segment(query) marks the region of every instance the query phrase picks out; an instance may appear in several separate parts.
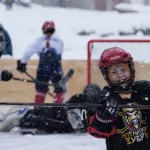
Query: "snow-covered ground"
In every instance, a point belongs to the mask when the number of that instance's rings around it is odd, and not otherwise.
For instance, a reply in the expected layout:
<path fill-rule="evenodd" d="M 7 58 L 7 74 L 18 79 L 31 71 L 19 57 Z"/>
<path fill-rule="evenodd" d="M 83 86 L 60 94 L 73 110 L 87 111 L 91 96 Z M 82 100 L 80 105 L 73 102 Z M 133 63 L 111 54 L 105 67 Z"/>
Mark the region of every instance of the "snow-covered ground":
<path fill-rule="evenodd" d="M 67 134 L 61 135 L 57 134 L 53 135 L 38 135 L 34 136 L 30 135 L 25 135 L 21 136 L 16 134 L 9 133 L 9 134 L 4 133 L 0 133 L 0 150 L 105 150 L 105 147 L 104 140 L 100 140 L 92 137 L 92 136 L 85 134 L 79 134 L 75 135 Z"/>
<path fill-rule="evenodd" d="M 54 20 L 56 24 L 57 31 L 60 35 L 64 41 L 65 47 L 63 59 L 87 59 L 87 42 L 91 39 L 96 39 L 100 38 L 100 35 L 104 33 L 116 33 L 108 38 L 115 39 L 150 39 L 150 36 L 145 36 L 139 33 L 135 36 L 126 36 L 122 37 L 117 34 L 119 30 L 130 31 L 133 26 L 138 28 L 143 27 L 150 27 L 150 20 L 149 13 L 142 11 L 141 13 L 131 14 L 120 14 L 116 12 L 107 12 L 91 11 L 76 9 L 50 8 L 46 8 L 41 6 L 35 5 L 28 9 L 17 6 L 16 5 L 12 11 L 6 11 L 4 6 L 0 3 L 0 21 L 8 31 L 11 37 L 13 45 L 13 51 L 14 55 L 13 58 L 20 58 L 28 44 L 36 37 L 41 36 L 41 26 L 45 20 Z M 103 140 L 96 139 L 87 134 L 77 135 L 42 135 L 38 136 L 26 135 L 20 135 L 12 133 L 7 134 L 5 133 L 0 133 L 0 150 L 60 150 L 105 150 L 105 145 Z M 136 60 L 145 60 L 150 61 L 150 55 L 149 44 L 143 50 L 143 46 L 141 46 L 141 49 L 137 45 L 132 52 L 133 56 L 135 56 Z M 82 30 L 91 31 L 97 31 L 90 35 L 84 36 L 80 36 L 76 34 Z M 31 58 L 36 59 L 37 57 L 36 55 Z M 142 51 L 136 52 L 137 49 Z M 126 48 L 130 49 L 129 47 Z"/>

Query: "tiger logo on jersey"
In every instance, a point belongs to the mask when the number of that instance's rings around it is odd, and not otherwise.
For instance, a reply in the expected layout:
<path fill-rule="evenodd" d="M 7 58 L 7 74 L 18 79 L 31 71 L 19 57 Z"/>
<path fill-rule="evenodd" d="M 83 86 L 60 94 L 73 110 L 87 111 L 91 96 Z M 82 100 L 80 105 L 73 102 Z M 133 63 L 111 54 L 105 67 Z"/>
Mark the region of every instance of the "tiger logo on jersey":
<path fill-rule="evenodd" d="M 116 130 L 118 135 L 119 133 L 122 137 L 127 143 L 127 144 L 131 144 L 135 142 L 140 142 L 145 138 L 147 139 L 148 138 L 147 125 L 146 120 L 143 120 L 141 111 L 139 109 L 131 108 L 123 108 L 121 113 L 120 111 L 118 114 L 121 118 L 122 116 L 122 119 L 124 126 L 123 128 L 119 129 Z"/>
<path fill-rule="evenodd" d="M 123 114 L 122 118 L 126 127 L 131 131 L 138 131 L 140 129 L 141 125 L 142 115 L 140 110 L 139 109 L 129 108 L 123 108 L 122 112 Z"/>

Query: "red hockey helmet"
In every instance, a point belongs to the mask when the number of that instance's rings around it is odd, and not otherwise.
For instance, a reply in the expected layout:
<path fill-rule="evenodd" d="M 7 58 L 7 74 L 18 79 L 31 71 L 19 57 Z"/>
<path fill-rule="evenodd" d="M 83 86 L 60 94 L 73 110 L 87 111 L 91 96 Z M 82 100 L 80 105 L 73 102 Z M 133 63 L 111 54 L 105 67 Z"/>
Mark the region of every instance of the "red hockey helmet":
<path fill-rule="evenodd" d="M 55 30 L 55 23 L 52 21 L 45 21 L 42 27 L 42 30 L 44 34 L 51 33 L 53 33 Z"/>
<path fill-rule="evenodd" d="M 117 92 L 123 93 L 128 91 L 132 90 L 132 87 L 134 82 L 135 74 L 135 70 L 132 56 L 131 55 L 131 54 L 122 49 L 118 47 L 114 47 L 104 50 L 100 58 L 99 64 L 98 65 L 105 79 L 109 86 L 110 86 Z M 119 64 L 121 63 L 126 64 L 129 68 L 130 74 L 131 74 L 129 79 L 126 81 L 118 83 L 112 83 L 112 82 L 109 77 L 108 72 L 108 68 L 113 65 L 115 64 Z"/>

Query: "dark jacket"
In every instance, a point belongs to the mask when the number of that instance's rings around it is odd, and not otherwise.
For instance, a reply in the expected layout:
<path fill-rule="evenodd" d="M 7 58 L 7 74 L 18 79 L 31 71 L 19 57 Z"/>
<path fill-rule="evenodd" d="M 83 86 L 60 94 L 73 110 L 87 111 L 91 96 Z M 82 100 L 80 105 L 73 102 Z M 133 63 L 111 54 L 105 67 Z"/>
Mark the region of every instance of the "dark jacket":
<path fill-rule="evenodd" d="M 86 132 L 84 124 L 84 121 L 82 124 L 81 119 L 81 112 L 83 108 L 78 108 L 54 107 L 40 107 L 32 110 L 29 110 L 25 116 L 21 119 L 20 123 L 20 127 L 24 129 L 37 129 L 42 132 L 51 133 L 70 133 L 78 131 Z M 70 98 L 70 100 L 66 103 L 84 103 L 86 100 L 84 95 L 82 94 L 77 94 Z M 74 118 L 70 117 L 72 119 L 67 119 L 69 118 L 70 114 Z M 78 123 L 78 124 L 75 123 L 79 122 Z M 76 126 L 73 125 L 76 124 Z"/>
<path fill-rule="evenodd" d="M 100 138 L 105 138 L 106 140 L 107 150 L 149 150 L 150 140 L 150 138 L 148 138 L 148 135 L 150 135 L 150 111 L 147 109 L 134 109 L 130 108 L 130 109 L 121 108 L 116 119 L 110 123 L 102 121 L 97 119 L 96 114 L 90 117 L 89 121 L 88 132 L 95 137 Z M 150 82 L 148 81 L 136 81 L 131 94 L 131 99 L 122 100 L 120 96 L 117 93 L 113 92 L 111 88 L 105 87 L 103 90 L 99 99 L 99 104 L 101 100 L 101 99 L 105 97 L 105 94 L 109 92 L 109 97 L 114 97 L 118 99 L 119 104 L 124 104 L 135 103 L 139 105 L 150 105 Z"/>
<path fill-rule="evenodd" d="M 12 44 L 10 37 L 7 31 L 0 25 L 0 34 L 3 35 L 6 45 L 5 43 L 5 47 L 3 51 L 2 55 L 6 55 L 7 54 L 12 56 L 13 55 Z"/>

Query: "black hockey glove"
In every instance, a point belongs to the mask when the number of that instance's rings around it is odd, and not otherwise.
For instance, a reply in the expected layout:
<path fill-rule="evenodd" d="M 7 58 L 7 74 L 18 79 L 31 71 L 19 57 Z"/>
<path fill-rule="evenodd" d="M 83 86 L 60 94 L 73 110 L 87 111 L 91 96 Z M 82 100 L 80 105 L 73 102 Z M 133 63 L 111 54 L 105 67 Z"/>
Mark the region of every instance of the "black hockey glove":
<path fill-rule="evenodd" d="M 110 122 L 116 118 L 119 110 L 119 105 L 117 101 L 118 100 L 112 99 L 108 98 L 110 97 L 106 97 L 101 100 L 102 107 L 98 110 L 96 114 L 96 118 L 100 121 L 104 121 L 106 123 L 107 121 Z"/>
<path fill-rule="evenodd" d="M 8 81 L 12 79 L 13 75 L 10 71 L 4 70 L 1 72 L 1 80 L 4 81 Z"/>
<path fill-rule="evenodd" d="M 21 63 L 21 60 L 18 60 L 17 63 L 17 70 L 22 73 L 26 72 L 26 63 Z"/>
<path fill-rule="evenodd" d="M 58 93 L 66 93 L 67 90 L 66 87 L 65 83 L 61 80 L 59 80 L 59 82 L 55 84 L 54 85 L 55 91 L 53 92 Z"/>

